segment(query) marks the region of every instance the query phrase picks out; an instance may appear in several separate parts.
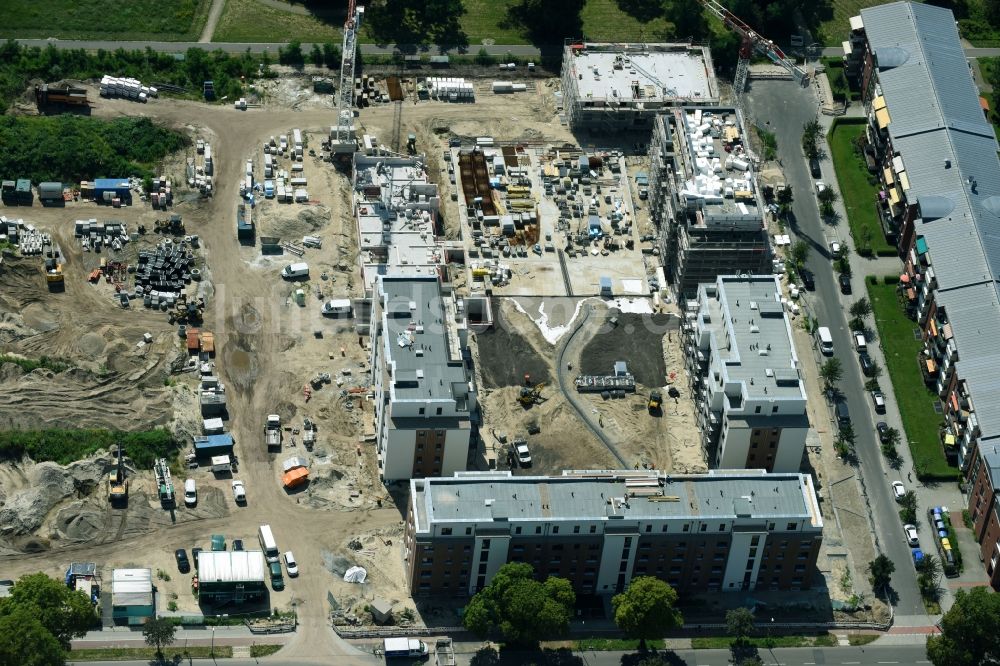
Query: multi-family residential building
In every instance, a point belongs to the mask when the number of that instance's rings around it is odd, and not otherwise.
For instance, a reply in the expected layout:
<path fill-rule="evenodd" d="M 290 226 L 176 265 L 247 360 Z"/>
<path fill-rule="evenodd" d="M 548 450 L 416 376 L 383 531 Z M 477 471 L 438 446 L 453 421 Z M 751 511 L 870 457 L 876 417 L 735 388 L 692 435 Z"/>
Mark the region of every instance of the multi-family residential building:
<path fill-rule="evenodd" d="M 773 269 L 769 238 L 764 223 L 764 206 L 745 140 L 747 136 L 741 113 L 737 109 L 717 107 L 679 107 L 656 116 L 650 148 L 650 212 L 660 232 L 666 275 L 678 297 L 694 298 L 700 284 L 714 282 L 718 275 L 740 273 L 771 274 Z"/>
<path fill-rule="evenodd" d="M 563 106 L 570 125 L 576 130 L 607 131 L 649 131 L 657 114 L 673 106 L 698 104 L 705 105 L 718 104 L 719 96 L 709 47 L 685 43 L 663 44 L 610 44 L 574 42 L 565 45 L 562 68 Z"/>
<path fill-rule="evenodd" d="M 404 549 L 405 564 L 412 595 L 469 596 L 488 584 L 499 568 L 507 562 L 531 563 L 539 576 L 564 576 L 581 595 L 608 595 L 622 591 L 634 576 L 648 575 L 663 579 L 680 591 L 792 590 L 810 588 L 821 543 L 823 522 L 811 476 L 802 474 L 774 474 L 762 470 L 714 471 L 699 475 L 660 476 L 656 471 L 567 471 L 561 476 L 535 477 L 512 476 L 510 472 L 464 472 L 449 478 L 411 479 Z"/>
<path fill-rule="evenodd" d="M 375 434 L 380 476 L 385 482 L 431 476 L 447 475 L 466 469 L 477 416 L 477 401 L 467 342 L 467 329 L 458 320 L 457 305 L 452 293 L 445 291 L 437 276 L 411 276 L 385 275 L 376 279 L 371 315 L 371 365 L 373 378 Z"/>
<path fill-rule="evenodd" d="M 992 444 L 979 448 L 975 462 L 970 467 L 969 481 L 970 493 L 969 510 L 973 525 L 973 533 L 980 544 L 980 559 L 985 565 L 992 587 L 1000 589 L 1000 540 L 1000 498 L 997 493 L 1000 489 L 1000 446 Z"/>
<path fill-rule="evenodd" d="M 777 472 L 797 472 L 800 468 L 809 426 L 804 385 L 799 373 L 799 362 L 792 339 L 791 327 L 782 303 L 779 279 L 776 275 L 719 276 L 714 283 L 700 285 L 696 301 L 690 301 L 683 328 L 690 385 L 709 465 L 726 469 L 761 469 Z"/>
<path fill-rule="evenodd" d="M 918 359 L 925 381 L 939 396 L 944 416 L 940 436 L 945 451 L 967 473 L 978 449 L 1000 441 L 1000 413 L 993 406 L 1000 403 L 1000 382 L 995 381 L 1000 355 L 994 338 L 1000 326 L 1000 237 L 995 230 L 1000 219 L 1000 162 L 994 130 L 986 120 L 951 10 L 918 3 L 898 2 L 864 9 L 852 22 L 850 62 L 856 66 L 868 119 L 865 138 L 877 165 L 880 189 L 876 205 L 887 233 L 895 238 L 904 264 L 901 291 L 922 331 L 925 349 Z"/>

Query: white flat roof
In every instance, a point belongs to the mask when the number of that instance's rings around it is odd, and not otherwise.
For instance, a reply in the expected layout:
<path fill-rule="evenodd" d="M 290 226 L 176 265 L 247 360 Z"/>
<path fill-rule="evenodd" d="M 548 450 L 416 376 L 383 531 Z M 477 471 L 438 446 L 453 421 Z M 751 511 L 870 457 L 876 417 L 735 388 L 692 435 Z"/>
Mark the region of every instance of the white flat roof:
<path fill-rule="evenodd" d="M 623 102 L 661 102 L 675 99 L 708 100 L 714 97 L 705 60 L 701 52 L 690 50 L 658 51 L 599 51 L 587 50 L 572 58 L 573 77 L 579 92 L 578 97 L 582 100 L 618 99 Z"/>
<path fill-rule="evenodd" d="M 217 552 L 203 551 L 198 554 L 198 565 L 199 581 L 204 584 L 211 583 L 244 582 L 263 582 L 265 578 L 265 566 L 263 553 L 259 551 L 221 551 Z"/>

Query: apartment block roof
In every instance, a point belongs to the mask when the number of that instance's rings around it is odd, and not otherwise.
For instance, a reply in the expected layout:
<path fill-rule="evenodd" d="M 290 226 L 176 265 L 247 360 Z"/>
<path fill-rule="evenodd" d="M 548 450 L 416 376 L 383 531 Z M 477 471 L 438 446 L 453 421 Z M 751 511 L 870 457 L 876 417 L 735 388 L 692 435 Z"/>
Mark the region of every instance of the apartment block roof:
<path fill-rule="evenodd" d="M 978 91 L 973 81 L 959 38 L 954 16 L 950 10 L 921 3 L 895 2 L 860 10 L 868 43 L 875 54 L 879 70 L 879 81 L 893 120 L 889 127 L 892 138 L 945 128 L 981 135 L 996 140 L 978 102 Z"/>
<path fill-rule="evenodd" d="M 439 283 L 436 277 L 389 276 L 378 277 L 378 297 L 381 302 L 382 344 L 386 345 L 384 358 L 391 367 L 391 388 L 393 400 L 464 400 L 468 394 L 469 376 L 462 358 L 457 337 L 457 327 L 452 314 L 447 311 Z"/>
<path fill-rule="evenodd" d="M 976 406 L 982 440 L 1000 437 L 1000 417 L 991 407 L 1000 403 L 1000 385 L 995 372 L 1000 360 L 992 339 L 1000 328 L 1000 161 L 996 137 L 979 104 L 979 93 L 969 69 L 951 10 L 919 3 L 897 2 L 860 10 L 865 32 L 879 67 L 878 81 L 890 118 L 888 128 L 894 150 L 898 151 L 909 181 L 908 202 L 918 204 L 917 232 L 926 242 L 938 286 L 935 300 L 946 309 L 959 356 L 957 370 L 968 386 Z"/>
<path fill-rule="evenodd" d="M 705 474 L 662 476 L 653 471 L 564 471 L 562 476 L 513 477 L 510 472 L 458 473 L 452 478 L 411 479 L 411 497 L 417 511 L 417 531 L 426 531 L 432 523 L 463 522 L 588 520 L 593 521 L 677 519 L 805 519 L 814 527 L 823 527 L 811 477 L 804 474 L 769 474 L 762 470 L 712 470 Z"/>
<path fill-rule="evenodd" d="M 608 44 L 586 43 L 582 49 L 572 48 L 573 56 L 563 65 L 570 67 L 580 100 L 606 101 L 627 104 L 649 102 L 659 103 L 685 99 L 695 102 L 714 100 L 716 93 L 708 49 L 687 44 Z"/>
<path fill-rule="evenodd" d="M 699 290 L 699 322 L 714 338 L 712 353 L 718 355 L 724 382 L 742 382 L 746 398 L 763 400 L 788 398 L 803 399 L 805 396 L 798 370 L 798 360 L 791 337 L 791 329 L 780 298 L 780 288 L 777 276 L 719 276 L 715 283 L 700 285 Z"/>

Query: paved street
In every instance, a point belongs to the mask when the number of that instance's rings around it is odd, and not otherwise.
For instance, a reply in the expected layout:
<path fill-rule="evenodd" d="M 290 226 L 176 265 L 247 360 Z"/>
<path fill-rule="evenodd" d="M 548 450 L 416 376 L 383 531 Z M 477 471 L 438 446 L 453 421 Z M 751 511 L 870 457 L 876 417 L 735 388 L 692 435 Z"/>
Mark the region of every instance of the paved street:
<path fill-rule="evenodd" d="M 873 411 L 864 388 L 864 379 L 854 354 L 847 325 L 846 306 L 861 295 L 859 282 L 854 295 L 842 299 L 827 247 L 827 235 L 836 234 L 843 240 L 850 239 L 846 220 L 837 225 L 830 225 L 820 219 L 813 183 L 801 147 L 802 126 L 817 116 L 817 102 L 813 88 L 803 88 L 793 81 L 755 81 L 748 96 L 751 112 L 758 123 L 770 122 L 771 130 L 775 132 L 786 181 L 792 186 L 794 219 L 789 231 L 810 243 L 811 251 L 806 265 L 815 274 L 816 292 L 807 293 L 806 305 L 811 316 L 830 329 L 834 340 L 835 356 L 841 360 L 844 372 L 840 387 L 846 399 L 856 435 L 856 448 L 862 477 L 866 485 L 867 499 L 875 525 L 876 546 L 893 560 L 897 568 L 891 583 L 897 595 L 896 612 L 905 615 L 920 615 L 924 613 L 917 586 L 909 548 L 905 543 L 897 513 L 898 508 L 892 497 L 886 476 L 887 472 L 874 429 Z M 834 180 L 833 166 L 826 160 L 823 165 L 824 181 Z"/>

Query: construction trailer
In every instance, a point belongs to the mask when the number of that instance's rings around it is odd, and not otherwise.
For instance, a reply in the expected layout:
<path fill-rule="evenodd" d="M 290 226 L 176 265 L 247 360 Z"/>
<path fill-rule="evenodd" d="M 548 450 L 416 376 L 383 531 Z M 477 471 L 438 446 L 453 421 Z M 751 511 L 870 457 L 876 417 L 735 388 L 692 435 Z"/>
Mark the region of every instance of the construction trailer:
<path fill-rule="evenodd" d="M 17 205 L 28 206 L 32 205 L 34 198 L 30 179 L 17 179 L 15 187 L 15 196 Z"/>
<path fill-rule="evenodd" d="M 90 103 L 87 97 L 87 89 L 65 86 L 51 86 L 47 84 L 34 87 L 36 106 L 41 113 L 52 110 L 81 109 L 89 109 Z"/>
<path fill-rule="evenodd" d="M 64 205 L 63 188 L 63 184 L 60 182 L 41 182 L 38 188 L 39 200 L 43 205 Z"/>
<path fill-rule="evenodd" d="M 94 196 L 97 203 L 111 204 L 116 199 L 126 204 L 131 204 L 131 192 L 128 178 L 99 178 L 94 181 Z"/>
<path fill-rule="evenodd" d="M 234 448 L 233 438 L 231 433 L 224 433 L 216 435 L 198 436 L 193 438 L 194 451 L 197 459 L 208 461 L 217 456 L 232 456 Z"/>
<path fill-rule="evenodd" d="M 206 606 L 219 606 L 236 605 L 261 602 L 267 598 L 266 577 L 266 567 L 263 553 L 259 549 L 248 551 L 204 551 L 199 553 L 196 565 L 198 570 L 198 600 L 204 611 Z"/>
<path fill-rule="evenodd" d="M 114 623 L 119 625 L 138 626 L 142 625 L 155 616 L 154 592 L 151 569 L 145 568 L 115 569 L 112 574 L 111 592 L 112 606 L 112 619 Z"/>

